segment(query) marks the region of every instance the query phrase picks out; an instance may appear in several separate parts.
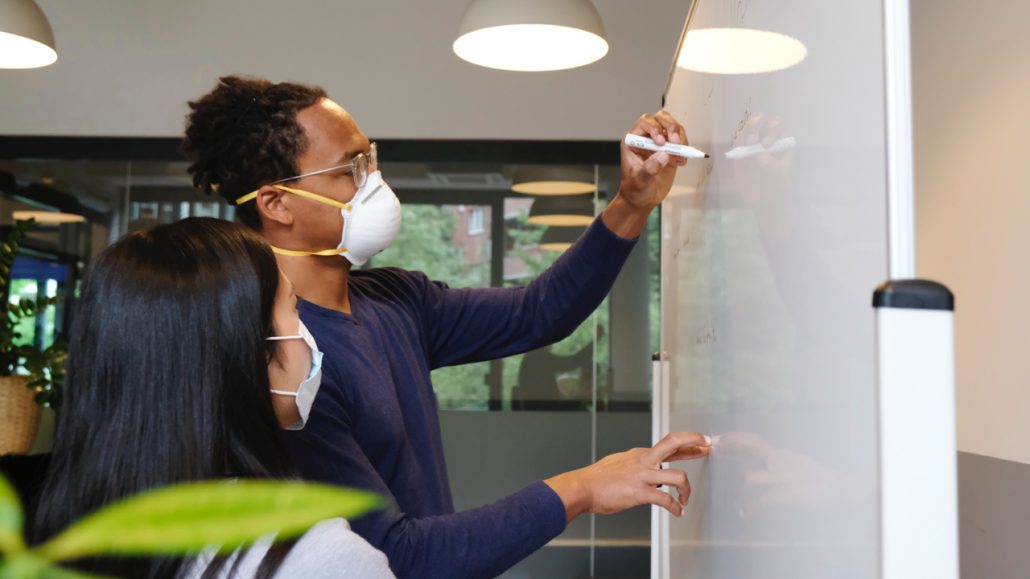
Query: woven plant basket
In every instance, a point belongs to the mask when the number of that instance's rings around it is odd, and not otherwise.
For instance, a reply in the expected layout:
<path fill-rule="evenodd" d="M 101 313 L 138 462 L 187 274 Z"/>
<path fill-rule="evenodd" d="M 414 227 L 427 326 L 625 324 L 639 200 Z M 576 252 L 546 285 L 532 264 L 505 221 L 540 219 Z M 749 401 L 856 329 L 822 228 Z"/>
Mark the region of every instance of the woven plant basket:
<path fill-rule="evenodd" d="M 11 454 L 25 454 L 30 450 L 38 429 L 41 413 L 41 408 L 34 400 L 34 393 L 26 387 L 25 378 L 20 376 L 0 377 L 0 455 Z"/>

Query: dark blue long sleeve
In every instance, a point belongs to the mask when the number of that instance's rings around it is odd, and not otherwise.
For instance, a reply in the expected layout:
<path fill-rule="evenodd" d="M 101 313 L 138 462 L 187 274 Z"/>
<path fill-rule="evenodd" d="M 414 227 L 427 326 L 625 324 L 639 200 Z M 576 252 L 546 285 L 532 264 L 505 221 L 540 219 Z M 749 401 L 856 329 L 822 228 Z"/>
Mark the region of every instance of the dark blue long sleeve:
<path fill-rule="evenodd" d="M 301 317 L 324 353 L 322 384 L 305 429 L 286 433 L 289 448 L 305 478 L 373 490 L 393 500 L 392 509 L 352 521 L 352 528 L 387 555 L 398 577 L 494 577 L 557 536 L 565 527 L 565 511 L 560 499 L 544 482 L 533 482 L 514 494 L 489 505 L 454 514 L 442 445 L 437 405 L 430 378 L 430 369 L 519 353 L 557 340 L 573 331 L 604 299 L 634 243 L 617 237 L 597 221 L 584 236 L 537 279 L 524 288 L 450 289 L 417 273 L 393 269 L 375 269 L 351 272 L 350 289 L 352 315 L 328 309 L 300 300 Z"/>
<path fill-rule="evenodd" d="M 635 240 L 625 240 L 612 233 L 598 217 L 576 244 L 563 253 L 547 270 L 526 286 L 515 288 L 451 289 L 437 281 L 424 294 L 429 353 L 432 368 L 461 364 L 515 355 L 559 341 L 566 337 L 595 310 L 609 292 L 621 268 L 635 244 Z"/>
<path fill-rule="evenodd" d="M 306 479 L 373 490 L 385 496 L 392 504 L 388 510 L 351 521 L 351 528 L 387 555 L 392 569 L 399 578 L 414 577 L 455 578 L 494 577 L 541 547 L 565 529 L 565 511 L 561 500 L 545 483 L 537 481 L 496 503 L 454 514 L 448 491 L 435 476 L 425 475 L 401 465 L 395 470 L 389 470 L 389 460 L 374 466 L 357 441 L 368 437 L 366 432 L 354 432 L 345 406 L 334 396 L 323 395 L 321 390 L 305 430 L 290 432 L 287 441 Z M 412 451 L 420 446 L 416 440 L 401 446 L 400 456 L 413 456 Z M 379 468 L 388 470 L 392 485 L 382 478 Z M 358 429 L 368 427 L 360 419 Z M 416 505 L 407 511 L 405 505 Z"/>

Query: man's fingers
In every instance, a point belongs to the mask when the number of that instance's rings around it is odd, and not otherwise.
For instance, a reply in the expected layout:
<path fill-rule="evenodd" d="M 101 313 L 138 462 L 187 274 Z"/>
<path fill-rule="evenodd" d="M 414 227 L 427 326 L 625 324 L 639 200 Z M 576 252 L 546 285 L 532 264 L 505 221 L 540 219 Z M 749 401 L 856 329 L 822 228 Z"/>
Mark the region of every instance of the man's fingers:
<path fill-rule="evenodd" d="M 657 145 L 664 145 L 666 140 L 663 126 L 653 117 L 646 115 L 642 115 L 631 130 L 632 133 L 640 135 L 648 135 Z"/>
<path fill-rule="evenodd" d="M 667 462 L 698 459 L 708 456 L 710 452 L 710 447 L 689 446 L 680 449 L 670 456 L 664 459 L 663 462 Z"/>
<path fill-rule="evenodd" d="M 688 144 L 684 129 L 680 123 L 667 111 L 663 109 L 655 114 L 655 119 L 662 127 L 670 142 L 681 144 Z"/>
<path fill-rule="evenodd" d="M 664 508 L 675 516 L 682 516 L 683 508 L 669 493 L 652 488 L 645 492 L 644 499 L 647 503 Z"/>
<path fill-rule="evenodd" d="M 658 152 L 653 154 L 641 165 L 640 170 L 643 174 L 638 174 L 637 177 L 642 181 L 648 181 L 655 176 L 659 174 L 662 170 L 669 162 L 670 158 L 668 154 L 663 152 Z"/>
<path fill-rule="evenodd" d="M 672 432 L 667 435 L 661 440 L 649 451 L 648 458 L 652 464 L 658 464 L 662 462 L 666 462 L 668 457 L 674 456 L 680 452 L 684 452 L 690 447 L 710 447 L 710 444 L 704 435 L 694 432 Z"/>
<path fill-rule="evenodd" d="M 649 136 L 657 145 L 664 145 L 667 141 L 679 144 L 688 144 L 688 140 L 683 126 L 665 109 L 659 111 L 654 115 L 642 115 L 630 130 L 633 134 Z M 683 164 L 677 159 L 677 165 Z"/>
<path fill-rule="evenodd" d="M 689 499 L 691 492 L 691 488 L 688 477 L 685 471 L 677 469 L 664 469 L 654 471 L 649 480 L 652 484 L 676 487 L 680 503 L 685 505 Z"/>

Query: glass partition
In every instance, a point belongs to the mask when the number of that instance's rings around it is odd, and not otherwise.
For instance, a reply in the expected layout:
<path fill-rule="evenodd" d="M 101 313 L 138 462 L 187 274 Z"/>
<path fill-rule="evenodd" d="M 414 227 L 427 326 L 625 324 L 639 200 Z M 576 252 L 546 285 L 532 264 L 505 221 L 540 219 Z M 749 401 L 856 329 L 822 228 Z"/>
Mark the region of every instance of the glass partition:
<path fill-rule="evenodd" d="M 465 510 L 495 500 L 531 482 L 585 465 L 608 453 L 650 444 L 650 355 L 657 345 L 657 211 L 609 297 L 573 334 L 553 345 L 501 360 L 437 369 L 433 375 L 456 508 Z M 403 227 L 394 244 L 364 267 L 392 266 L 421 271 L 454 287 L 514 287 L 531 281 L 554 262 L 616 194 L 620 168 L 601 164 L 530 164 L 501 159 L 491 162 L 461 163 L 391 161 L 391 142 L 380 141 L 381 171 L 403 202 Z M 46 295 L 67 299 L 24 327 L 23 340 L 46 346 L 71 324 L 77 287 L 93 258 L 123 233 L 192 216 L 234 219 L 233 207 L 193 190 L 184 161 L 0 159 L 0 227 L 10 228 L 16 211 L 74 211 L 81 219 L 73 223 L 40 224 L 31 231 L 24 253 L 14 267 L 10 300 Z M 649 509 L 640 508 L 613 517 L 579 517 L 562 536 L 509 572 L 507 577 L 647 576 L 648 568 Z M 49 417 L 42 428 L 35 451 L 45 451 L 51 440 Z"/>

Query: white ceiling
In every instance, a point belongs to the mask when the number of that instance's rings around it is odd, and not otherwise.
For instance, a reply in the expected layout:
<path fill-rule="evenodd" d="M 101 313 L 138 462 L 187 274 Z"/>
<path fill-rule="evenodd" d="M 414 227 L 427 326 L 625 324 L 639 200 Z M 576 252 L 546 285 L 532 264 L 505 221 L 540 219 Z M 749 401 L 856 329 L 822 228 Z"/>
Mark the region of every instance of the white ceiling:
<path fill-rule="evenodd" d="M 278 80 L 294 80 L 324 85 L 333 98 L 349 109 L 365 132 L 376 138 L 588 139 L 617 139 L 639 114 L 657 109 L 683 21 L 689 11 L 689 0 L 594 0 L 607 28 L 610 52 L 600 63 L 569 71 L 542 73 L 501 72 L 477 67 L 458 59 L 450 49 L 466 0 L 389 0 L 341 1 L 291 0 L 37 0 L 52 21 L 60 59 L 52 67 L 28 71 L 0 70 L 0 135 L 180 136 L 187 102 L 210 89 L 219 75 L 242 71 Z"/>

